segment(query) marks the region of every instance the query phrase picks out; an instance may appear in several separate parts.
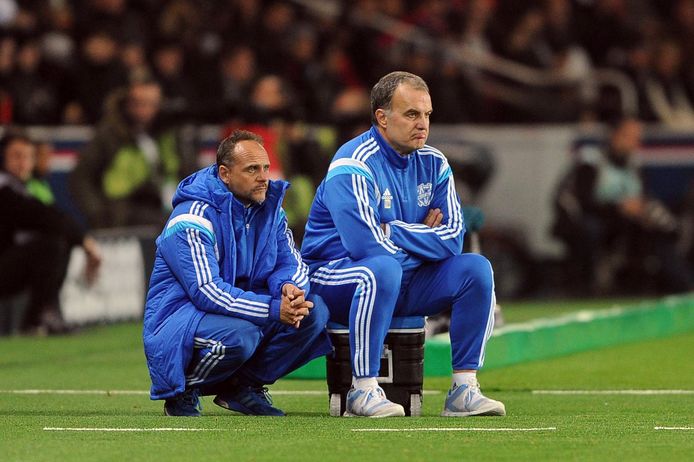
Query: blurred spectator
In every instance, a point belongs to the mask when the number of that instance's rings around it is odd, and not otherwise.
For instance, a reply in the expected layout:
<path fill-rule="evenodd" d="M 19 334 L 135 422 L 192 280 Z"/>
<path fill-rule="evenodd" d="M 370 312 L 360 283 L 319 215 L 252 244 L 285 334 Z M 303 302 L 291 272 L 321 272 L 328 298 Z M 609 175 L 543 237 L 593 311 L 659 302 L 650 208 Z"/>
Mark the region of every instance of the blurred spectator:
<path fill-rule="evenodd" d="M 460 45 L 464 46 L 469 50 L 477 53 L 482 56 L 491 51 L 491 46 L 488 36 L 488 28 L 490 23 L 493 19 L 495 4 L 494 0 L 471 0 L 466 3 L 466 9 L 461 12 L 461 29 L 457 40 Z"/>
<path fill-rule="evenodd" d="M 283 73 L 288 78 L 288 82 L 294 91 L 299 105 L 305 108 L 306 119 L 311 122 L 321 121 L 321 113 L 325 105 L 326 100 L 332 96 L 324 84 L 329 79 L 318 57 L 318 51 L 317 34 L 312 27 L 305 25 L 296 28 L 289 38 L 288 55 Z"/>
<path fill-rule="evenodd" d="M 223 40 L 228 43 L 254 43 L 258 33 L 261 15 L 262 0 L 220 0 L 220 8 L 216 8 L 214 16 L 211 19 L 216 29 L 221 32 Z"/>
<path fill-rule="evenodd" d="M 574 20 L 575 18 L 570 0 L 544 0 L 543 6 L 545 21 L 545 34 L 550 43 L 566 43 L 573 47 L 577 42 L 577 37 Z"/>
<path fill-rule="evenodd" d="M 47 62 L 56 67 L 61 67 L 63 71 L 74 65 L 76 43 L 72 33 L 74 26 L 74 14 L 68 2 L 53 2 L 48 10 L 45 31 L 41 33 L 41 45 L 43 54 Z"/>
<path fill-rule="evenodd" d="M 42 53 L 38 39 L 34 37 L 29 37 L 20 43 L 16 53 L 16 69 L 12 75 L 9 87 L 14 99 L 13 120 L 16 124 L 31 125 L 44 125 L 57 123 L 60 119 L 60 111 L 63 101 L 60 100 L 59 84 L 60 80 L 58 70 L 49 68 L 42 60 Z"/>
<path fill-rule="evenodd" d="M 446 123 L 457 123 L 479 121 L 481 117 L 482 105 L 481 97 L 475 90 L 474 83 L 469 79 L 470 74 L 462 72 L 460 68 L 452 59 L 444 57 L 436 73 L 429 78 L 432 102 L 437 109 L 432 115 L 432 121 Z"/>
<path fill-rule="evenodd" d="M 608 143 L 600 150 L 585 148 L 579 152 L 575 163 L 559 186 L 556 198 L 556 218 L 553 233 L 566 243 L 568 252 L 569 280 L 572 287 L 580 291 L 591 290 L 601 292 L 628 288 L 633 290 L 651 288 L 672 292 L 688 291 L 692 288 L 691 270 L 674 246 L 679 223 L 660 202 L 648 197 L 633 156 L 640 143 L 643 129 L 639 121 L 632 119 L 623 119 L 618 122 L 610 134 Z M 649 287 L 654 281 L 658 287 Z"/>
<path fill-rule="evenodd" d="M 97 127 L 94 137 L 81 154 L 78 164 L 71 176 L 72 191 L 91 227 L 105 227 L 151 225 L 161 226 L 167 213 L 172 193 L 178 181 L 194 170 L 196 163 L 181 151 L 176 130 L 159 125 L 157 119 L 162 97 L 161 87 L 153 80 L 133 81 L 128 88 L 114 92 L 108 99 L 106 114 Z"/>
<path fill-rule="evenodd" d="M 264 71 L 273 73 L 282 72 L 286 65 L 287 59 L 286 47 L 295 23 L 296 15 L 292 4 L 288 2 L 275 1 L 269 4 L 263 11 L 259 31 L 256 35 L 254 45 L 256 47 L 258 55 L 258 61 L 262 66 Z"/>
<path fill-rule="evenodd" d="M 314 90 L 316 99 L 318 106 L 312 114 L 312 120 L 319 123 L 323 118 L 325 108 L 329 106 L 337 95 L 345 89 L 355 87 L 362 87 L 363 85 L 358 75 L 354 62 L 346 50 L 341 44 L 332 43 L 324 50 L 321 62 L 322 76 Z"/>
<path fill-rule="evenodd" d="M 502 55 L 517 62 L 531 67 L 542 68 L 548 68 L 551 64 L 551 50 L 543 33 L 546 21 L 542 11 L 538 8 L 531 8 L 524 12 L 513 25 L 510 31 L 506 34 L 499 50 Z"/>
<path fill-rule="evenodd" d="M 213 123 L 218 123 L 222 120 L 228 120 L 232 118 L 243 118 L 247 110 L 247 97 L 250 92 L 257 74 L 256 54 L 250 45 L 236 45 L 223 52 L 219 61 L 216 77 L 211 85 L 203 90 L 203 99 L 206 103 L 202 109 L 205 119 Z"/>
<path fill-rule="evenodd" d="M 77 65 L 73 69 L 70 92 L 72 99 L 65 108 L 64 121 L 68 123 L 83 123 L 94 124 L 100 119 L 103 113 L 104 99 L 110 92 L 123 85 L 127 81 L 124 68 L 118 58 L 119 52 L 119 44 L 114 36 L 105 30 L 97 29 L 87 34 L 81 44 L 81 55 Z"/>
<path fill-rule="evenodd" d="M 151 73 L 149 62 L 146 55 L 147 55 L 146 48 L 143 42 L 134 40 L 124 42 L 121 47 L 119 56 L 120 62 L 128 78 L 140 78 Z"/>
<path fill-rule="evenodd" d="M 336 140 L 332 147 L 328 152 L 335 150 L 350 139 L 367 130 L 370 128 L 370 96 L 368 91 L 359 87 L 352 87 L 344 90 L 337 94 L 330 107 L 331 123 L 337 128 L 337 135 Z M 319 183 L 322 178 L 329 164 L 329 157 L 323 166 L 325 169 L 321 173 L 321 177 L 317 178 Z"/>
<path fill-rule="evenodd" d="M 694 128 L 694 105 L 687 92 L 687 87 L 682 78 L 682 52 L 678 43 L 670 38 L 662 41 L 654 51 L 652 69 L 645 82 L 645 109 L 654 121 L 661 122 L 671 127 L 690 129 Z"/>
<path fill-rule="evenodd" d="M 202 22 L 203 18 L 201 7 L 202 2 L 198 2 L 191 0 L 170 0 L 164 4 L 158 18 L 158 23 L 154 31 L 161 36 L 170 37 L 178 37 L 183 44 L 192 48 L 203 26 Z"/>
<path fill-rule="evenodd" d="M 646 103 L 646 83 L 649 76 L 653 54 L 652 45 L 642 37 L 634 36 L 633 40 L 625 49 L 625 59 L 618 69 L 628 76 L 633 83 L 637 92 L 638 102 L 638 117 L 645 122 L 653 121 L 654 115 L 650 113 L 650 109 Z M 611 107 L 616 107 L 619 103 L 611 103 Z M 614 100 L 620 96 L 609 95 Z M 612 110 L 611 114 L 614 115 L 616 111 Z M 604 100 L 605 95 L 602 95 Z"/>
<path fill-rule="evenodd" d="M 163 97 L 160 110 L 160 116 L 164 124 L 178 123 L 195 118 L 197 110 L 195 106 L 196 97 L 194 83 L 191 78 L 192 73 L 186 68 L 185 52 L 182 44 L 174 39 L 161 39 L 154 49 L 152 58 L 154 75 L 161 86 Z"/>
<path fill-rule="evenodd" d="M 65 333 L 68 329 L 61 316 L 58 295 L 66 274 L 71 248 L 81 244 L 87 257 L 86 278 L 91 283 L 95 279 L 101 260 L 100 250 L 95 240 L 84 233 L 70 217 L 53 206 L 45 204 L 31 196 L 26 184 L 31 178 L 35 163 L 35 145 L 24 133 L 8 131 L 0 143 L 0 297 L 8 297 L 27 290 L 29 294 L 29 300 L 20 329 L 26 333 L 50 334 Z"/>
<path fill-rule="evenodd" d="M 645 120 L 682 120 L 679 93 L 671 78 L 652 73 L 648 86 L 642 71 L 644 52 L 663 57 L 662 61 L 680 61 L 678 78 L 690 101 L 694 94 L 694 0 L 536 0 L 525 2 L 486 0 L 424 1 L 384 0 L 298 4 L 287 0 L 121 0 L 27 1 L 5 0 L 0 9 L 0 120 L 11 121 L 13 106 L 19 98 L 3 82 L 15 72 L 14 57 L 17 37 L 33 36 L 41 46 L 39 76 L 53 85 L 59 118 L 48 117 L 50 123 L 94 124 L 102 117 L 104 95 L 126 83 L 126 77 L 154 71 L 164 87 L 163 116 L 184 117 L 197 123 L 214 123 L 244 111 L 235 100 L 233 88 L 248 87 L 247 81 L 230 75 L 230 62 L 253 55 L 255 72 L 276 74 L 293 87 L 295 112 L 309 123 L 322 123 L 321 115 L 336 95 L 348 87 L 363 85 L 394 69 L 427 70 L 441 81 L 432 87 L 439 88 L 437 119 L 442 122 L 573 122 L 587 117 L 583 106 L 595 101 L 599 104 L 594 113 L 604 121 L 622 109 L 624 90 L 605 96 L 604 88 L 619 88 L 603 78 L 600 97 L 590 93 L 593 69 L 612 68 L 634 73 Z M 483 64 L 496 63 L 494 55 L 537 69 L 542 77 L 565 77 L 569 83 L 560 88 L 530 85 L 507 65 L 499 72 L 456 60 L 456 48 L 462 46 Z M 661 48 L 653 53 L 667 31 L 683 56 L 674 60 L 672 48 Z M 220 78 L 224 81 L 226 103 L 216 97 Z M 156 45 L 160 36 L 175 37 L 176 44 Z M 247 46 L 248 52 L 232 58 L 235 48 Z M 564 101 L 564 105 L 547 105 L 547 101 Z M 24 114 L 16 119 L 25 124 Z"/>

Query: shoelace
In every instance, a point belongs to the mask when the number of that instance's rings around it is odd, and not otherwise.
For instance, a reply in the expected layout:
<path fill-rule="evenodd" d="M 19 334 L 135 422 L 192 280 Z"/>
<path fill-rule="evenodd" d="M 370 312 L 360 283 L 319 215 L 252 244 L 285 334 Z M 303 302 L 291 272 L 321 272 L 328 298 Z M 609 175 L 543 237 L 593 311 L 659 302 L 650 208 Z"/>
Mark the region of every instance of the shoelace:
<path fill-rule="evenodd" d="M 271 396 L 267 387 L 260 387 L 255 390 L 255 393 L 260 397 L 266 401 L 269 405 L 273 405 L 273 401 Z"/>

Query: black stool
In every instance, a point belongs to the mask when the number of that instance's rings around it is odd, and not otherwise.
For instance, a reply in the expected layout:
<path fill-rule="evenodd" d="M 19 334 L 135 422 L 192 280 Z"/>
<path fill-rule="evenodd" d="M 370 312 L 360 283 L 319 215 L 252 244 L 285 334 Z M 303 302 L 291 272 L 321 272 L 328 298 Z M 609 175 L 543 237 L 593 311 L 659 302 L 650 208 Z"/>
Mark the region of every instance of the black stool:
<path fill-rule="evenodd" d="M 403 406 L 407 416 L 421 416 L 423 377 L 424 347 L 425 336 L 424 331 L 425 317 L 413 316 L 415 317 L 397 317 L 393 318 L 384 343 L 381 355 L 380 374 L 376 379 L 385 392 L 388 399 Z M 351 387 L 352 375 L 348 327 L 330 321 L 327 327 L 333 346 L 333 353 L 327 356 L 327 379 L 330 402 L 330 416 L 339 416 L 344 413 L 347 393 Z"/>

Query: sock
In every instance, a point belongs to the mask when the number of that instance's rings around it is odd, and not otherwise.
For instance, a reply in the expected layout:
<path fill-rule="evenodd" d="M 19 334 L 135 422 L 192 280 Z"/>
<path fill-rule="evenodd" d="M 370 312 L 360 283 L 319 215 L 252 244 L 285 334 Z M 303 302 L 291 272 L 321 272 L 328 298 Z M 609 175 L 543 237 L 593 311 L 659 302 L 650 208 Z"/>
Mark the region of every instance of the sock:
<path fill-rule="evenodd" d="M 361 378 L 353 377 L 352 382 L 353 388 L 360 389 L 364 390 L 369 388 L 373 388 L 378 386 L 377 379 L 374 377 L 365 377 Z"/>
<path fill-rule="evenodd" d="M 464 384 L 471 385 L 477 385 L 476 372 L 461 372 L 457 373 L 452 373 L 452 386 L 460 386 Z"/>

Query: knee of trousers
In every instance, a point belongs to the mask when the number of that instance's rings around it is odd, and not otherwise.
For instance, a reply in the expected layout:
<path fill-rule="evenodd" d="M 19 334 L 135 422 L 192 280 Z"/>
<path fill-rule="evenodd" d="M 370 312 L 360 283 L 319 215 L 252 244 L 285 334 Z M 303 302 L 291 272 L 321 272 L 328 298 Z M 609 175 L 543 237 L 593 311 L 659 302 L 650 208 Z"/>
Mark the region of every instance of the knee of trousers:
<path fill-rule="evenodd" d="M 493 288 L 493 272 L 491 264 L 487 258 L 478 254 L 467 253 L 453 257 L 455 262 L 452 268 L 450 275 L 459 284 L 463 281 L 462 287 L 473 287 L 483 291 L 491 291 Z"/>
<path fill-rule="evenodd" d="M 370 269 L 367 280 L 368 283 L 375 283 L 376 287 L 376 292 L 380 295 L 394 295 L 396 298 L 399 292 L 402 279 L 402 268 L 400 264 L 395 258 L 388 256 L 377 256 L 373 257 L 369 257 L 357 262 Z"/>
<path fill-rule="evenodd" d="M 328 307 L 320 296 L 315 294 L 312 294 L 307 298 L 314 303 L 314 307 L 310 310 L 310 315 L 301 321 L 302 328 L 311 328 L 317 331 L 324 329 L 328 321 L 330 314 Z"/>
<path fill-rule="evenodd" d="M 260 329 L 249 329 L 239 332 L 237 337 L 223 342 L 225 348 L 233 357 L 242 362 L 247 361 L 255 352 L 261 340 L 262 335 Z"/>

